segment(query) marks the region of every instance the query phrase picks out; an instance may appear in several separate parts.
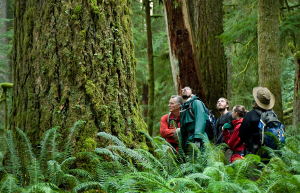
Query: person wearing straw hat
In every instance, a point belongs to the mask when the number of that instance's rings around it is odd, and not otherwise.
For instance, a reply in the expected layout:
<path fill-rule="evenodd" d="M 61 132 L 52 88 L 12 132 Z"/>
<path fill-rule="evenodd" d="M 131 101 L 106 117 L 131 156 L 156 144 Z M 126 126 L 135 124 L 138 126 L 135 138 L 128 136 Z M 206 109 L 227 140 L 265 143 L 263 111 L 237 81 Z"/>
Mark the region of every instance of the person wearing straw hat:
<path fill-rule="evenodd" d="M 244 145 L 246 145 L 245 152 L 245 154 L 255 154 L 261 146 L 259 131 L 258 125 L 260 120 L 260 116 L 256 110 L 258 110 L 262 112 L 264 112 L 268 111 L 272 109 L 275 103 L 275 98 L 273 94 L 265 87 L 254 87 L 253 90 L 253 95 L 255 102 L 253 106 L 253 109 L 247 113 L 246 114 L 241 125 L 239 129 L 239 136 Z"/>

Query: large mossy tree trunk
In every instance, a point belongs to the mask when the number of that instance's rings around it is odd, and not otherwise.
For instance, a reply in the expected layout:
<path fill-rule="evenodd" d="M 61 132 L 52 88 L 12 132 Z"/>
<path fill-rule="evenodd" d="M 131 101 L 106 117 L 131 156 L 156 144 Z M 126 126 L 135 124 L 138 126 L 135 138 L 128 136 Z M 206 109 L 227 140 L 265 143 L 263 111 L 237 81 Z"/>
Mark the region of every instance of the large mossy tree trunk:
<path fill-rule="evenodd" d="M 182 87 L 189 86 L 194 89 L 197 95 L 202 99 L 209 109 L 213 110 L 214 114 L 218 115 L 217 109 L 215 108 L 218 98 L 222 96 L 226 98 L 227 76 L 227 72 L 224 49 L 220 39 L 216 37 L 223 32 L 223 21 L 222 0 L 211 1 L 205 0 L 178 0 L 172 1 L 168 0 L 164 0 L 164 5 L 170 50 L 170 56 L 175 86 L 178 93 Z"/>
<path fill-rule="evenodd" d="M 96 133 L 100 131 L 111 133 L 116 136 L 131 148 L 144 143 L 138 130 L 146 130 L 146 125 L 142 118 L 137 98 L 137 90 L 135 84 L 135 76 L 136 60 L 133 53 L 134 48 L 131 29 L 130 0 L 97 1 L 93 0 L 66 0 L 62 1 L 48 0 L 44 1 L 26 0 L 16 0 L 14 14 L 15 18 L 14 23 L 13 60 L 13 75 L 14 79 L 13 94 L 13 106 L 11 116 L 11 128 L 18 127 L 25 131 L 32 142 L 37 145 L 41 136 L 46 130 L 56 126 L 61 126 L 62 140 L 68 136 L 69 130 L 78 119 L 86 121 L 85 127 L 79 130 L 76 139 L 76 151 L 92 151 L 97 145 L 101 145 L 101 141 L 96 137 Z"/>
<path fill-rule="evenodd" d="M 145 10 L 146 19 L 147 37 L 147 45 L 148 65 L 149 75 L 148 86 L 149 90 L 148 105 L 148 117 L 147 122 L 149 135 L 152 136 L 153 132 L 154 109 L 154 89 L 155 91 L 154 84 L 154 70 L 153 55 L 152 36 L 151 24 L 150 7 L 150 1 L 148 0 L 144 0 Z"/>
<path fill-rule="evenodd" d="M 266 87 L 270 90 L 275 97 L 275 105 L 273 109 L 278 115 L 280 120 L 283 121 L 282 99 L 281 90 L 280 71 L 279 54 L 279 0 L 259 0 L 258 3 L 258 49 L 259 81 L 259 86 Z"/>

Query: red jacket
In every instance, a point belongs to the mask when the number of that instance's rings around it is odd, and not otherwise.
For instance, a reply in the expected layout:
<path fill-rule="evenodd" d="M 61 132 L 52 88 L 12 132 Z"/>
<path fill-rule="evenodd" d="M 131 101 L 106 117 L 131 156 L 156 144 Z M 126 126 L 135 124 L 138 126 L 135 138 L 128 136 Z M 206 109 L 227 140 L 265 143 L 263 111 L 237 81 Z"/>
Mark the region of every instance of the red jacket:
<path fill-rule="evenodd" d="M 173 136 L 176 132 L 176 128 L 171 128 L 172 123 L 168 128 L 167 118 L 168 120 L 168 113 L 161 118 L 161 120 L 160 133 L 163 138 L 166 138 L 166 141 L 170 143 L 173 143 L 178 144 L 178 143 Z M 175 121 L 180 129 L 180 117 L 179 115 Z M 174 115 L 175 114 L 171 113 L 170 118 L 170 124 L 172 119 L 173 121 L 174 119 Z"/>
<path fill-rule="evenodd" d="M 239 118 L 241 119 L 231 121 L 234 128 L 231 134 L 228 130 L 222 132 L 223 136 L 224 139 L 227 144 L 231 150 L 236 151 L 244 151 L 245 146 L 243 144 L 239 136 L 239 127 L 240 127 L 243 120 L 243 118 Z M 242 158 L 243 157 L 239 154 L 233 154 L 233 155 L 231 158 L 231 162 L 235 161 L 237 157 L 238 158 Z"/>

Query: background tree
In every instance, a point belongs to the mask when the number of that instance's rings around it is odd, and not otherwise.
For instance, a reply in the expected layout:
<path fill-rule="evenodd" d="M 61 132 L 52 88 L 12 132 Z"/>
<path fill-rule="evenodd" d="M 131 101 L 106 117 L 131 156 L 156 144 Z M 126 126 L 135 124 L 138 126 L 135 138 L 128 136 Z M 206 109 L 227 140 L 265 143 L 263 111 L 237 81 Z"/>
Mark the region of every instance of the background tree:
<path fill-rule="evenodd" d="M 171 95 L 176 94 L 172 78 L 172 73 L 169 56 L 168 42 L 165 23 L 163 15 L 163 4 L 156 1 L 151 1 L 151 7 L 152 11 L 151 18 L 152 37 L 153 47 L 154 73 L 155 93 L 153 111 L 154 114 L 153 119 L 153 135 L 159 134 L 160 122 L 161 117 L 169 112 L 168 103 Z M 139 99 L 143 112 L 144 119 L 147 119 L 148 95 L 148 81 L 149 77 L 147 47 L 147 39 L 145 9 L 143 3 L 137 0 L 132 0 L 132 8 L 134 17 L 132 18 L 133 24 L 133 36 L 135 47 L 135 55 L 137 59 L 137 65 L 136 80 L 139 93 Z"/>
<path fill-rule="evenodd" d="M 222 96 L 226 97 L 227 75 L 224 48 L 222 45 L 221 41 L 217 36 L 223 32 L 223 22 L 222 0 L 214 1 L 196 0 L 184 1 L 186 0 L 173 1 L 165 0 L 164 3 L 165 15 L 167 26 L 170 50 L 170 55 L 175 86 L 176 90 L 178 91 L 185 86 L 189 86 L 195 90 L 197 95 L 202 99 L 209 109 L 212 109 L 215 115 L 218 115 L 215 105 L 218 98 Z"/>
<path fill-rule="evenodd" d="M 15 34 L 13 46 L 14 77 L 13 98 L 13 104 L 11 118 L 11 128 L 18 127 L 25 131 L 32 141 L 37 141 L 46 130 L 55 126 L 60 126 L 63 139 L 69 133 L 68 129 L 79 119 L 86 121 L 85 127 L 80 129 L 76 139 L 76 151 L 94 150 L 97 144 L 105 142 L 97 140 L 96 135 L 97 131 L 104 131 L 119 137 L 126 144 L 132 147 L 143 144 L 138 130 L 145 130 L 145 124 L 141 117 L 140 110 L 137 100 L 137 90 L 135 84 L 135 74 L 136 60 L 134 56 L 131 28 L 130 1 L 88 1 L 84 0 L 75 2 L 67 1 L 56 2 L 50 1 L 40 1 L 42 2 L 17 0 L 14 13 L 15 19 L 14 26 Z"/>
<path fill-rule="evenodd" d="M 148 101 L 148 117 L 147 122 L 149 135 L 152 136 L 153 132 L 154 105 L 154 89 L 155 91 L 154 84 L 154 72 L 153 55 L 152 36 L 151 24 L 150 5 L 150 1 L 148 0 L 144 0 L 146 20 L 147 36 L 147 45 L 148 65 L 149 75 L 148 86 L 149 91 L 148 94 L 149 94 Z"/>
<path fill-rule="evenodd" d="M 259 86 L 267 87 L 271 91 L 275 97 L 276 102 L 273 108 L 279 117 L 279 119 L 283 121 L 282 101 L 281 92 L 281 86 L 280 75 L 281 69 L 279 61 L 279 41 L 280 43 L 279 34 L 279 0 L 276 1 L 272 0 L 259 0 L 258 3 L 258 48 L 259 80 Z"/>

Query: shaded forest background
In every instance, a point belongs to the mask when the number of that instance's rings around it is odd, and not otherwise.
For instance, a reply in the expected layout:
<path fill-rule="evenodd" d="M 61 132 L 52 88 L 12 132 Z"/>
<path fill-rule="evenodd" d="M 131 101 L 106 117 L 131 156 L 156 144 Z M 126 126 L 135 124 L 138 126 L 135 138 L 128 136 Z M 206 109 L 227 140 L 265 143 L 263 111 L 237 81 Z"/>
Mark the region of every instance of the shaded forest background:
<path fill-rule="evenodd" d="M 147 48 L 147 39 L 146 16 L 145 7 L 143 2 L 132 0 L 132 27 L 135 55 L 137 60 L 136 73 L 136 82 L 138 90 L 138 97 L 145 122 L 149 121 L 148 114 L 148 109 L 153 109 L 153 135 L 159 135 L 160 119 L 164 114 L 168 113 L 168 103 L 170 96 L 176 93 L 172 76 L 169 55 L 168 39 L 166 31 L 166 24 L 163 15 L 163 3 L 159 1 L 151 1 L 151 19 L 153 51 L 154 77 L 154 106 L 148 105 L 149 87 L 149 78 Z M 230 100 L 231 107 L 238 104 L 244 105 L 249 111 L 253 104 L 252 93 L 252 88 L 258 85 L 257 14 L 257 1 L 223 1 L 223 7 L 224 33 L 219 36 L 224 44 L 226 55 L 227 69 L 224 70 L 228 77 L 228 92 L 226 97 Z M 289 1 L 281 1 L 280 7 L 280 66 L 282 89 L 282 103 L 284 112 L 284 120 L 285 124 L 291 124 L 292 120 L 291 108 L 293 107 L 295 67 L 295 58 L 293 48 L 297 50 L 300 40 L 299 36 L 300 22 L 299 0 L 291 0 Z M 5 7 L 1 5 L 1 17 L 0 52 L 1 82 L 12 82 L 11 71 L 11 53 L 13 34 L 13 1 L 6 1 Z M 2 109 L 1 114 L 1 128 L 4 128 L 4 112 Z M 8 108 L 11 103 L 11 97 L 8 98 Z M 220 115 L 215 114 L 216 118 Z M 12 93 L 8 92 L 8 96 Z"/>

